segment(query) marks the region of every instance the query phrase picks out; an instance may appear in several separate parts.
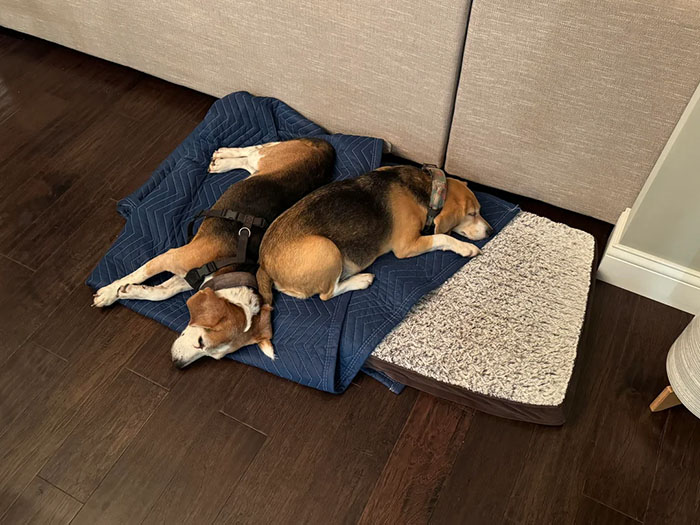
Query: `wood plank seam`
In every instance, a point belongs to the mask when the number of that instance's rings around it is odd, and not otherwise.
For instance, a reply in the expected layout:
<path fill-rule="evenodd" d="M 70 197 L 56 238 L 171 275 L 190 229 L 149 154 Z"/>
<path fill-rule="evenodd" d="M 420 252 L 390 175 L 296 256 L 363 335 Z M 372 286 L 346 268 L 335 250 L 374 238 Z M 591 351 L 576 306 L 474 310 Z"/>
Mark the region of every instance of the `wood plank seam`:
<path fill-rule="evenodd" d="M 65 421 L 61 424 L 68 427 L 76 420 L 84 406 L 88 403 L 95 391 L 112 383 L 116 378 L 121 369 L 117 367 L 111 376 L 107 376 L 104 381 L 95 385 L 90 391 L 86 393 L 81 401 L 74 407 L 72 415 Z M 46 458 L 44 462 L 40 464 L 34 473 L 34 477 L 38 477 L 42 469 L 47 465 L 53 454 L 60 449 L 71 434 L 71 432 L 66 432 L 62 439 L 57 443 L 53 453 Z M 16 502 L 26 488 L 31 484 L 31 479 L 28 484 L 23 487 L 22 491 L 18 491 L 17 495 L 7 507 L 6 511 L 0 516 L 0 524 L 5 515 Z M 104 319 L 97 325 L 96 330 L 108 320 Z M 26 407 L 21 413 L 28 411 L 30 407 Z M 82 503 L 86 503 L 79 500 L 72 495 L 70 496 Z M 166 392 L 164 399 L 168 396 Z"/>
<path fill-rule="evenodd" d="M 52 351 L 41 344 L 39 343 L 35 343 L 37 347 L 41 348 L 41 349 L 50 354 L 54 356 L 67 363 L 70 362 L 66 358 Z"/>
<path fill-rule="evenodd" d="M 378 487 L 382 480 L 382 475 L 389 462 L 400 445 L 400 439 L 406 429 L 418 399 L 417 395 L 408 411 L 407 416 L 400 430 L 389 454 L 388 454 L 386 462 L 370 491 L 368 491 L 368 496 L 359 519 L 361 520 L 363 515 L 371 501 L 372 495 Z M 448 474 L 443 482 L 448 478 L 450 474 Z"/>
<path fill-rule="evenodd" d="M 50 481 L 43 477 L 39 474 L 38 473 L 35 477 L 42 480 L 43 481 L 50 485 L 54 488 L 70 497 L 71 498 L 81 503 L 81 505 L 85 502 L 81 501 L 77 498 L 71 494 L 67 492 Z"/>
<path fill-rule="evenodd" d="M 582 494 L 583 497 L 591 500 L 617 513 L 626 517 L 639 523 L 643 523 L 643 521 L 628 514 L 620 510 L 615 508 L 596 498 L 585 494 Z"/>
<path fill-rule="evenodd" d="M 134 374 L 140 378 L 147 381 L 152 384 L 168 392 L 170 391 L 170 388 L 166 387 L 134 370 L 128 366 L 125 365 L 123 368 L 128 371 Z M 139 347 L 135 350 L 138 350 L 142 347 Z"/>
<path fill-rule="evenodd" d="M 165 393 L 163 397 L 155 406 L 152 412 L 144 421 L 141 425 L 139 432 L 137 432 L 129 445 L 125 447 L 119 455 L 113 462 L 109 469 L 105 473 L 100 483 L 96 484 L 85 501 L 77 500 L 84 504 L 89 500 L 102 483 L 108 476 L 111 471 L 119 462 L 122 457 L 129 449 L 131 445 L 141 431 L 157 411 L 158 407 L 160 407 L 169 394 L 169 391 L 160 385 L 151 381 L 128 369 L 126 370 L 133 373 L 140 378 L 145 380 L 165 390 Z M 120 370 L 118 370 L 113 380 L 115 380 Z M 70 434 L 65 437 L 67 439 Z"/>
<path fill-rule="evenodd" d="M 471 428 L 471 421 L 477 411 L 472 408 L 471 412 L 464 411 L 461 416 L 456 428 L 458 428 L 467 416 L 470 420 L 469 425 L 460 444 L 456 447 L 456 451 L 450 469 L 441 481 L 439 487 L 437 487 L 436 495 L 427 518 L 428 523 L 430 523 L 437 507 L 437 502 L 438 502 L 444 486 L 453 469 L 459 451 L 466 441 L 466 437 Z M 387 461 L 387 464 L 391 458 L 391 454 L 387 460 Z"/>
<path fill-rule="evenodd" d="M 239 419 L 223 411 L 223 409 L 219 409 L 219 413 L 220 413 L 226 417 L 235 421 L 238 423 L 243 425 L 268 438 L 270 437 L 270 436 L 261 430 L 251 425 L 246 422 Z"/>
<path fill-rule="evenodd" d="M 24 487 L 15 501 L 0 517 L 0 522 L 4 523 L 5 518 L 13 512 L 15 504 L 16 504 L 23 493 L 24 494 L 38 479 L 44 483 L 49 487 L 56 490 L 57 492 L 66 496 L 69 501 L 75 502 L 77 505 L 77 509 L 73 517 L 82 509 L 83 503 L 58 487 L 41 477 L 37 475 L 29 481 L 29 483 Z M 37 521 L 32 519 L 31 523 L 35 523 Z M 53 519 L 50 523 L 54 523 Z M 39 496 L 41 497 L 41 492 Z"/>
<path fill-rule="evenodd" d="M 10 261 L 23 267 L 28 270 L 32 272 L 36 272 L 36 268 L 32 268 L 21 262 L 4 253 L 1 253 L 0 256 L 1 256 Z"/>
<path fill-rule="evenodd" d="M 513 498 L 513 494 L 516 489 L 518 485 L 518 481 L 522 475 L 527 463 L 523 461 L 511 487 L 511 489 L 506 500 L 508 503 L 504 507 L 503 518 L 507 520 L 506 512 Z M 529 438 L 527 447 L 525 448 L 525 452 L 526 456 L 530 450 L 536 438 L 536 433 L 532 431 Z M 471 431 L 471 428 L 468 430 Z"/>
<path fill-rule="evenodd" d="M 661 456 L 663 451 L 663 447 L 664 441 L 669 424 L 670 417 L 667 411 L 664 415 L 665 415 L 666 419 L 663 427 L 659 445 L 657 453 L 657 457 L 651 484 L 643 516 L 643 522 L 645 521 L 648 513 L 651 500 L 657 480 L 657 476 L 659 468 Z"/>

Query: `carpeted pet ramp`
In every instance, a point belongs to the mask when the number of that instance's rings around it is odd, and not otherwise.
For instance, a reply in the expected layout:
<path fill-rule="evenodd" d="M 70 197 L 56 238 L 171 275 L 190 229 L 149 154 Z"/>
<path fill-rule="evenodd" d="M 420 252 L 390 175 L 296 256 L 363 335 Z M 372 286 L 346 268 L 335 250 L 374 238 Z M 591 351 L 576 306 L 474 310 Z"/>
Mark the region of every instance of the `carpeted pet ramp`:
<path fill-rule="evenodd" d="M 143 187 L 119 203 L 118 210 L 127 220 L 122 232 L 88 279 L 88 285 L 97 289 L 131 272 L 153 257 L 170 249 L 185 244 L 187 224 L 198 210 L 209 208 L 229 185 L 248 175 L 242 170 L 221 174 L 208 174 L 207 169 L 212 153 L 219 147 L 240 147 L 307 136 L 324 137 L 332 143 L 336 151 L 335 179 L 354 177 L 380 166 L 383 141 L 374 138 L 343 135 L 330 135 L 279 100 L 254 96 L 239 91 L 215 102 L 203 121 L 161 165 Z M 343 392 L 363 366 L 371 352 L 403 318 L 419 298 L 436 288 L 461 268 L 474 262 L 450 252 L 435 252 L 400 261 L 391 255 L 382 256 L 367 270 L 377 276 L 369 289 L 345 294 L 326 302 L 316 298 L 299 300 L 280 294 L 276 294 L 273 323 L 276 360 L 270 360 L 256 347 L 245 347 L 229 357 L 307 386 L 334 393 Z M 189 319 L 186 301 L 193 292 L 186 292 L 162 302 L 120 301 L 127 307 L 162 323 L 176 331 L 183 331 Z M 484 216 L 497 233 L 520 212 L 517 207 L 490 195 L 478 194 Z M 397 393 L 403 386 L 381 373 L 366 370 Z M 497 239 L 497 235 L 477 243 L 480 247 Z M 147 284 L 163 282 L 168 276 L 151 279 Z"/>
<path fill-rule="evenodd" d="M 522 212 L 484 248 L 483 253 L 461 269 L 444 284 L 418 301 L 404 319 L 375 349 L 367 365 L 403 383 L 491 414 L 513 419 L 549 425 L 561 425 L 565 419 L 565 400 L 571 379 L 588 305 L 595 248 L 594 240 L 589 234 L 529 213 Z"/>

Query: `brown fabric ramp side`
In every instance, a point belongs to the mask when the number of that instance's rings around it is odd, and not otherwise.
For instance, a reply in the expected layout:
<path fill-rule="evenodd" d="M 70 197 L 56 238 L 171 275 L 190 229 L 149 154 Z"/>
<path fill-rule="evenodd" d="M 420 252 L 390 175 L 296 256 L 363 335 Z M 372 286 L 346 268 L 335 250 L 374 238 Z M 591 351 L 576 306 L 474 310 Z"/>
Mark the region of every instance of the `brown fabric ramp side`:
<path fill-rule="evenodd" d="M 416 389 L 453 402 L 493 415 L 510 419 L 545 425 L 556 426 L 562 425 L 566 419 L 563 405 L 549 406 L 533 405 L 509 401 L 481 394 L 453 385 L 441 382 L 421 375 L 415 372 L 392 364 L 372 356 L 365 362 L 366 366 L 384 373 L 394 380 Z"/>
<path fill-rule="evenodd" d="M 450 174 L 537 199 L 614 223 L 621 212 L 632 204 L 700 80 L 700 0 L 669 2 L 661 0 L 604 0 L 593 5 L 586 2 L 572 2 L 488 0 L 473 3 L 445 166 Z"/>
<path fill-rule="evenodd" d="M 331 132 L 375 136 L 392 143 L 394 153 L 416 161 L 443 164 L 467 22 L 470 0 L 451 1 L 429 0 L 421 2 L 357 0 L 352 2 L 214 1 L 69 0 L 61 3 L 54 0 L 0 0 L 0 25 L 21 31 L 220 97 L 242 89 L 255 95 L 276 97 Z"/>

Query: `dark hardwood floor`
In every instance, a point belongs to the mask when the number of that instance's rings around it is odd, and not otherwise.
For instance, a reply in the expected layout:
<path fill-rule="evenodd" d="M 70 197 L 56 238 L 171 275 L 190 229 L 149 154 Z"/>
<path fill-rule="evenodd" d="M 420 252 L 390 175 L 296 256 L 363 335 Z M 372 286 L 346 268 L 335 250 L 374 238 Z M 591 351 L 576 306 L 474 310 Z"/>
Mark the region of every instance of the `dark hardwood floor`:
<path fill-rule="evenodd" d="M 653 415 L 646 406 L 666 384 L 664 363 L 667 350 L 691 316 L 600 282 L 597 286 L 585 345 L 577 364 L 579 378 L 567 424 L 557 429 L 494 418 L 407 388 L 399 397 L 364 375 L 341 397 L 314 391 L 230 361 L 207 362 L 181 373 L 171 366 L 168 350 L 174 335 L 156 323 L 118 306 L 104 310 L 90 309 L 91 291 L 83 284 L 87 274 L 117 235 L 123 223 L 115 210 L 116 200 L 138 187 L 205 114 L 212 98 L 110 63 L 10 31 L 0 30 L 0 357 L 0 521 L 7 523 L 427 523 L 572 523 L 700 523 L 700 422 L 681 407 Z M 589 231 L 604 245 L 610 225 L 512 195 L 524 208 Z"/>

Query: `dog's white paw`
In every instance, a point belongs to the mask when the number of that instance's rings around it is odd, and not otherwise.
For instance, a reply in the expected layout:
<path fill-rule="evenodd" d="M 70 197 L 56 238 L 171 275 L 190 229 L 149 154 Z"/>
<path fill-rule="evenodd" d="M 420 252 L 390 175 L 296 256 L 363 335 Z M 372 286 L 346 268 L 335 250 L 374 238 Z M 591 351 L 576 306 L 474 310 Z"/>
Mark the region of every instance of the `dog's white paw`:
<path fill-rule="evenodd" d="M 220 173 L 235 170 L 243 167 L 239 159 L 231 158 L 212 158 L 208 168 L 208 173 Z"/>
<path fill-rule="evenodd" d="M 218 148 L 213 154 L 208 168 L 208 172 L 213 173 L 219 173 L 232 170 L 236 168 L 237 164 L 240 164 L 240 159 L 237 159 L 239 148 Z M 235 158 L 236 160 L 230 160 Z"/>
<path fill-rule="evenodd" d="M 212 159 L 231 158 L 238 157 L 236 156 L 241 156 L 239 152 L 241 148 L 231 148 L 223 147 L 216 150 L 212 155 Z"/>
<path fill-rule="evenodd" d="M 117 283 L 113 283 L 100 289 L 94 294 L 93 299 L 93 307 L 105 307 L 110 305 L 114 303 L 119 297 L 119 293 L 120 287 Z"/>
<path fill-rule="evenodd" d="M 459 246 L 456 248 L 455 252 L 464 257 L 473 257 L 478 255 L 482 253 L 482 252 L 476 245 L 469 243 L 464 242 L 460 242 Z"/>
<path fill-rule="evenodd" d="M 215 157 L 213 156 L 207 170 L 210 173 L 217 173 L 222 171 L 223 162 L 222 164 L 221 159 L 222 158 Z M 215 154 L 216 156 L 216 151 Z"/>
<path fill-rule="evenodd" d="M 362 273 L 354 276 L 354 284 L 358 287 L 355 289 L 360 290 L 368 288 L 373 282 L 375 277 L 374 274 L 368 273 Z"/>

